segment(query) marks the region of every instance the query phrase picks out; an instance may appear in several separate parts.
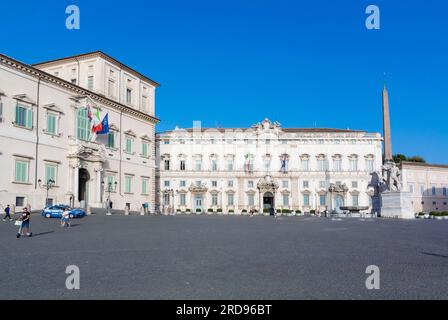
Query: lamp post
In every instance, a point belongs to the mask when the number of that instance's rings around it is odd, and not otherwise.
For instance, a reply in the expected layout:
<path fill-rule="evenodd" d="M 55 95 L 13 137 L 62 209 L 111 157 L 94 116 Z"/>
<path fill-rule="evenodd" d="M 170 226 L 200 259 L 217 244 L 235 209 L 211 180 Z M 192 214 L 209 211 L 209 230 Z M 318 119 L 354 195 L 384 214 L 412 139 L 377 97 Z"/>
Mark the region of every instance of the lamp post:
<path fill-rule="evenodd" d="M 115 181 L 112 185 L 112 182 L 108 182 L 106 192 L 108 193 L 107 202 L 106 207 L 107 205 L 107 211 L 106 215 L 111 216 L 109 215 L 113 215 L 112 214 L 110 210 L 110 196 L 111 192 L 115 192 L 117 185 L 117 181 Z M 105 182 L 103 180 L 101 183 L 104 189 Z"/>
<path fill-rule="evenodd" d="M 38 183 L 40 188 L 46 189 L 46 193 L 45 208 L 49 205 L 48 202 L 48 200 L 49 190 L 55 187 L 55 181 L 51 179 L 50 179 L 45 183 L 47 184 L 42 185 L 42 180 L 40 179 L 39 178 Z"/>

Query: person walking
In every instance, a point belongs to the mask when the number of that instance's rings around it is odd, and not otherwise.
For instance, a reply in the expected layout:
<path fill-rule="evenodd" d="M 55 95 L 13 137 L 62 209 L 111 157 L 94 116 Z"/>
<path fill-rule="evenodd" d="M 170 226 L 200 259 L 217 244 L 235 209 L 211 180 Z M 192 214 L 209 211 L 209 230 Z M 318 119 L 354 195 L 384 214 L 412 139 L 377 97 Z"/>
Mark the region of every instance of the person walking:
<path fill-rule="evenodd" d="M 276 213 L 276 212 L 273 206 L 271 206 L 269 210 L 270 210 L 270 215 L 272 215 L 275 217 L 273 218 L 277 218 Z"/>
<path fill-rule="evenodd" d="M 61 227 L 66 227 L 66 226 L 70 228 L 71 226 L 70 221 L 70 217 L 69 213 L 65 207 L 64 209 L 61 218 Z"/>
<path fill-rule="evenodd" d="M 5 214 L 5 218 L 4 216 L 3 221 L 6 221 L 6 218 L 9 218 L 9 221 L 12 221 L 13 220 L 10 215 L 10 205 L 8 204 L 4 210 Z"/>
<path fill-rule="evenodd" d="M 23 211 L 20 218 L 19 219 L 21 222 L 20 228 L 17 234 L 17 238 L 19 238 L 23 235 L 30 237 L 32 236 L 32 233 L 30 231 L 30 212 L 26 206 L 24 209 L 23 207 Z M 25 234 L 22 233 L 26 230 Z"/>

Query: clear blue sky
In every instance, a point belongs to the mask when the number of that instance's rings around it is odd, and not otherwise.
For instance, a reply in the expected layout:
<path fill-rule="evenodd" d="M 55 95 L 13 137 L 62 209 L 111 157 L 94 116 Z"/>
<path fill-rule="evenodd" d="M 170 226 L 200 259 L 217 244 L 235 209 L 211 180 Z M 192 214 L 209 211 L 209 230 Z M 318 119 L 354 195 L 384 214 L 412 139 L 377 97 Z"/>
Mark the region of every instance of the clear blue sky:
<path fill-rule="evenodd" d="M 84 1 L 8 1 L 2 4 L 0 51 L 24 62 L 31 63 L 96 50 L 102 50 L 162 84 L 157 93 L 156 114 L 162 121 L 157 130 L 171 129 L 176 125 L 188 128 L 193 120 L 202 120 L 204 126 L 237 126 L 246 127 L 267 117 L 280 122 L 284 127 L 331 127 L 361 129 L 378 132 L 382 130 L 381 113 L 382 74 L 387 71 L 390 96 L 394 153 L 422 156 L 432 163 L 448 163 L 447 121 L 448 117 L 448 3 L 444 0 L 370 0 L 321 0 L 309 1 L 289 0 L 204 0 Z M 65 29 L 65 9 L 68 4 L 77 4 L 81 11 L 81 28 L 78 32 Z M 370 31 L 365 28 L 365 8 L 371 3 L 381 8 L 381 31 Z"/>

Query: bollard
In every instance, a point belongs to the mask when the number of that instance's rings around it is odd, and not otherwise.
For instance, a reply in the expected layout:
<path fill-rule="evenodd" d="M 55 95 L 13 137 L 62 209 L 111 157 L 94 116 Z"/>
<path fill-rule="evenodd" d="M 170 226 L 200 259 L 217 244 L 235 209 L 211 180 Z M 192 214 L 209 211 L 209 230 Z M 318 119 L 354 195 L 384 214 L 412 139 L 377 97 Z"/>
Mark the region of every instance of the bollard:
<path fill-rule="evenodd" d="M 124 213 L 127 217 L 129 214 L 129 207 L 126 205 L 125 208 Z"/>
<path fill-rule="evenodd" d="M 145 214 L 145 207 L 143 206 L 141 206 L 140 213 L 141 216 L 144 216 Z"/>
<path fill-rule="evenodd" d="M 91 215 L 92 214 L 91 207 L 89 204 L 86 209 L 86 213 L 87 215 Z"/>

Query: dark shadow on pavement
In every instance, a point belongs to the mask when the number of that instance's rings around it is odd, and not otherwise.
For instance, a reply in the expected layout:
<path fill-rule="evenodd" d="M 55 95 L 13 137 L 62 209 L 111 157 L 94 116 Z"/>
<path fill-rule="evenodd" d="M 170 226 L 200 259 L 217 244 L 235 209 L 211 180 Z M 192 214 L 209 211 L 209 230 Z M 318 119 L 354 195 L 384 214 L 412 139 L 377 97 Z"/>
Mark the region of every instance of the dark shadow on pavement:
<path fill-rule="evenodd" d="M 434 253 L 422 252 L 422 254 L 432 256 L 443 258 L 448 258 L 448 255 L 443 255 Z"/>
<path fill-rule="evenodd" d="M 33 233 L 32 237 L 33 235 L 33 237 L 40 236 L 48 234 L 54 233 L 54 231 L 47 231 L 49 232 L 45 232 L 37 233 L 38 234 Z"/>

